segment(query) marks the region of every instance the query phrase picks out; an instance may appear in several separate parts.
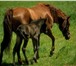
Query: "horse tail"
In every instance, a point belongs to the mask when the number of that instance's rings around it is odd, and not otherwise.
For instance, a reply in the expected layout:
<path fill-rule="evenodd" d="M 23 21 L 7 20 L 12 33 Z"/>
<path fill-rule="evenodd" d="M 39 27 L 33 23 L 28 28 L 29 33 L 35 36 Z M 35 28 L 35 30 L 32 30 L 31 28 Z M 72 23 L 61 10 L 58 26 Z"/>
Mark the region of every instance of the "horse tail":
<path fill-rule="evenodd" d="M 3 24 L 4 31 L 4 35 L 3 40 L 1 44 L 1 50 L 3 53 L 4 49 L 8 48 L 9 50 L 10 48 L 10 44 L 12 36 L 12 23 L 13 15 L 13 11 L 14 10 L 10 9 L 5 13 Z"/>

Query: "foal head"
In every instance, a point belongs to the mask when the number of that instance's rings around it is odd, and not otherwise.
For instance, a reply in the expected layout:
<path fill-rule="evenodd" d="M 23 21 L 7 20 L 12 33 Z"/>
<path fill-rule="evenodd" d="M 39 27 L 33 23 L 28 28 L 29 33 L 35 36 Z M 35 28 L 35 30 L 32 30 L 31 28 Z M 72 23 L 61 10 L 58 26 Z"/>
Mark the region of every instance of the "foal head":
<path fill-rule="evenodd" d="M 61 31 L 66 40 L 70 39 L 70 34 L 69 27 L 70 25 L 69 20 L 70 16 L 68 17 L 67 17 L 64 19 L 60 18 L 58 19 L 59 23 L 59 28 Z"/>

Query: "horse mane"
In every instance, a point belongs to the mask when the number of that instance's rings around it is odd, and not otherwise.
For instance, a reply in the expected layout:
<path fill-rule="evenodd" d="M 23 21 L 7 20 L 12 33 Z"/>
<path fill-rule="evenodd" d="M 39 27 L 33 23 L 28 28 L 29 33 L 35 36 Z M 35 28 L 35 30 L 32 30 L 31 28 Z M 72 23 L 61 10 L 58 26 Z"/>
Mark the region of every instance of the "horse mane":
<path fill-rule="evenodd" d="M 41 3 L 38 4 L 42 6 L 43 6 L 43 5 L 49 8 L 52 16 L 53 16 L 54 20 L 54 22 L 58 22 L 58 18 L 64 19 L 68 16 L 66 14 L 59 9 L 49 4 Z"/>

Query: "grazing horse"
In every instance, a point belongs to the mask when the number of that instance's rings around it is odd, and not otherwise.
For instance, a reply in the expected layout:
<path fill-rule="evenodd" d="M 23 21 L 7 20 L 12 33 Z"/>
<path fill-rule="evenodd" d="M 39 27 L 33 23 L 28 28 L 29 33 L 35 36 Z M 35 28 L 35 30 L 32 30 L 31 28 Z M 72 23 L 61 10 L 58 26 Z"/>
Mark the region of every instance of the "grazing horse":
<path fill-rule="evenodd" d="M 36 63 L 37 61 L 38 57 L 39 59 L 38 54 L 38 48 L 39 50 L 38 46 L 39 42 L 40 44 L 39 39 L 40 41 L 39 37 L 43 29 L 42 28 L 44 25 L 46 28 L 46 23 L 45 25 L 46 19 L 38 19 L 40 20 L 35 20 L 33 21 L 29 24 L 23 24 L 18 27 L 16 32 L 18 32 L 16 33 L 20 36 L 26 41 L 30 38 L 32 39 L 34 51 L 34 55 L 33 59 Z M 27 45 L 28 44 L 23 44 L 22 50 L 26 61 L 28 65 L 28 62 L 27 57 L 25 53 L 25 49 Z M 13 61 L 15 61 L 15 57 L 14 55 L 14 60 Z M 13 62 L 13 63 L 14 63 L 15 62 Z"/>
<path fill-rule="evenodd" d="M 47 4 L 45 4 L 41 3 L 31 8 L 15 8 L 7 10 L 5 14 L 3 23 L 4 31 L 4 36 L 3 40 L 1 44 L 1 48 L 0 59 L 0 65 L 2 63 L 2 59 L 4 50 L 8 47 L 9 47 L 12 36 L 12 32 L 15 32 L 17 36 L 16 43 L 14 49 L 14 53 L 13 51 L 14 55 L 17 51 L 18 61 L 20 64 L 21 62 L 20 52 L 20 48 L 22 41 L 22 37 L 21 39 L 19 35 L 17 35 L 16 31 L 17 27 L 21 24 L 29 24 L 32 20 L 36 20 L 40 18 L 40 17 L 43 18 L 49 18 L 46 20 L 46 24 L 47 26 L 46 27 L 47 31 L 45 31 L 45 27 L 43 25 L 43 29 L 42 32 L 47 35 L 52 39 L 52 47 L 50 53 L 50 55 L 54 55 L 53 54 L 55 48 L 54 44 L 55 46 L 55 39 L 52 33 L 51 29 L 53 25 L 53 23 L 57 23 L 59 27 L 59 28 L 66 40 L 70 38 L 69 25 L 70 25 L 69 20 L 70 17 L 68 16 L 59 9 L 56 8 L 51 5 Z M 27 44 L 28 40 L 23 43 Z"/>

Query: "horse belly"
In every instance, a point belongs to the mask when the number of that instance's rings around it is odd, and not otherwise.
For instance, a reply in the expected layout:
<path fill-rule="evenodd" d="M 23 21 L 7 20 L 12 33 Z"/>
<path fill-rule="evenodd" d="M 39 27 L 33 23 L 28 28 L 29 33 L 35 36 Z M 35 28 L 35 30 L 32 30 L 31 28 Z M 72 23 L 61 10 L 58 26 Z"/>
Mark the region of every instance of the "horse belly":
<path fill-rule="evenodd" d="M 24 8 L 17 8 L 13 9 L 13 18 L 12 25 L 14 32 L 20 24 L 28 24 L 30 20 L 30 16 L 28 10 Z"/>
<path fill-rule="evenodd" d="M 22 24 L 27 24 L 27 22 L 29 22 L 30 15 L 28 10 L 25 8 L 18 8 L 14 9 L 13 15 L 14 19 L 18 21 Z"/>

